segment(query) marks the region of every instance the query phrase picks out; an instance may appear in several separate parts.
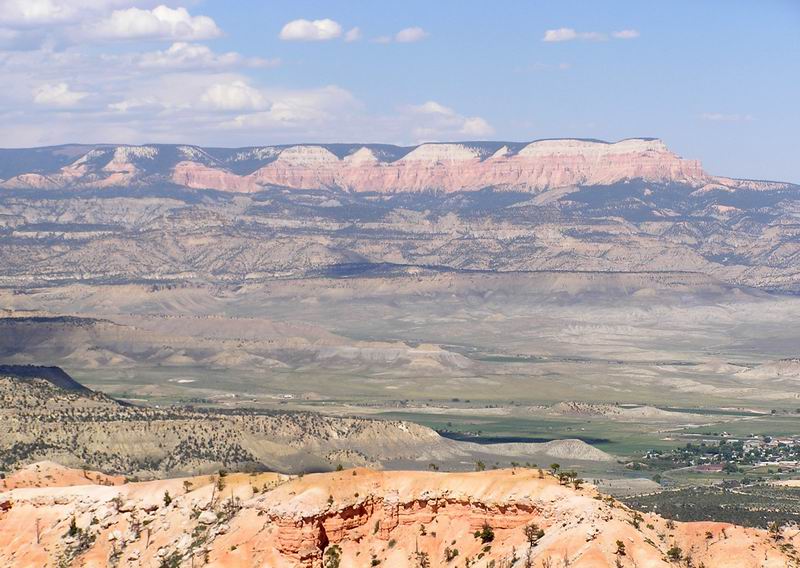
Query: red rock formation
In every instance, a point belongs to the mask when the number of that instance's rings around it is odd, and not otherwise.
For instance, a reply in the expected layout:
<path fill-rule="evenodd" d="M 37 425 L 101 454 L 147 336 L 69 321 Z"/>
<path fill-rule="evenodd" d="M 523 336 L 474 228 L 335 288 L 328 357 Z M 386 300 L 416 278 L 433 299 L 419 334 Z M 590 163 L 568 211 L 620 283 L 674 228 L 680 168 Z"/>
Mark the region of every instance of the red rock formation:
<path fill-rule="evenodd" d="M 353 192 L 376 192 L 385 193 L 431 191 L 450 192 L 478 190 L 489 187 L 505 190 L 538 192 L 547 189 L 584 185 L 610 184 L 636 178 L 654 182 L 679 182 L 698 187 L 707 186 L 716 179 L 706 175 L 698 161 L 681 159 L 657 139 L 628 139 L 614 143 L 569 139 L 536 141 L 528 144 L 472 143 L 428 143 L 410 149 L 378 146 L 348 146 L 344 151 L 334 145 L 297 145 L 245 149 L 232 155 L 224 155 L 192 146 L 163 147 L 155 146 L 125 146 L 93 148 L 70 164 L 52 172 L 22 173 L 0 182 L 0 187 L 28 188 L 105 187 L 170 182 L 190 188 L 238 192 L 256 192 L 267 185 L 301 189 L 337 188 Z"/>
<path fill-rule="evenodd" d="M 191 187 L 234 191 L 253 190 L 261 186 L 274 185 L 296 188 L 338 188 L 355 192 L 372 191 L 386 193 L 430 190 L 448 192 L 479 190 L 488 187 L 510 190 L 533 191 L 562 186 L 607 184 L 634 178 L 663 182 L 673 181 L 701 185 L 708 179 L 699 162 L 682 159 L 670 151 L 661 141 L 631 139 L 612 144 L 574 140 L 558 140 L 534 142 L 513 153 L 506 145 L 489 156 L 482 155 L 480 149 L 466 144 L 423 144 L 396 161 L 381 161 L 371 148 L 364 147 L 341 159 L 323 146 L 292 146 L 281 151 L 276 159 L 247 176 L 212 176 L 202 164 L 184 162 L 173 174 L 173 182 Z"/>
<path fill-rule="evenodd" d="M 0 511 L 0 567 L 53 565 L 60 557 L 75 566 L 98 567 L 110 565 L 133 567 L 161 565 L 168 559 L 183 566 L 202 565 L 221 567 L 253 566 L 321 568 L 335 546 L 343 568 L 370 566 L 377 561 L 382 568 L 417 566 L 422 555 L 433 566 L 463 566 L 468 558 L 474 567 L 523 565 L 530 555 L 531 566 L 562 565 L 565 558 L 572 568 L 598 568 L 618 566 L 672 567 L 666 553 L 672 547 L 680 547 L 682 556 L 710 568 L 789 567 L 793 546 L 800 544 L 800 536 L 785 533 L 778 542 L 764 531 L 719 523 L 669 523 L 652 513 L 636 518 L 634 512 L 612 499 L 601 498 L 591 486 L 577 491 L 560 485 L 553 477 L 525 469 L 470 473 L 382 472 L 360 469 L 291 479 L 277 474 L 228 475 L 221 493 L 211 477 L 106 486 L 84 486 L 16 489 L 0 494 L 0 502 L 12 502 L 10 509 Z M 535 522 L 545 533 L 536 545 L 530 548 L 523 528 Z M 485 526 L 493 528 L 493 538 L 483 540 L 474 534 Z M 458 551 L 456 559 L 447 562 L 444 550 Z M 167 490 L 172 498 L 168 505 L 162 497 Z M 72 518 L 78 529 L 71 535 Z"/>

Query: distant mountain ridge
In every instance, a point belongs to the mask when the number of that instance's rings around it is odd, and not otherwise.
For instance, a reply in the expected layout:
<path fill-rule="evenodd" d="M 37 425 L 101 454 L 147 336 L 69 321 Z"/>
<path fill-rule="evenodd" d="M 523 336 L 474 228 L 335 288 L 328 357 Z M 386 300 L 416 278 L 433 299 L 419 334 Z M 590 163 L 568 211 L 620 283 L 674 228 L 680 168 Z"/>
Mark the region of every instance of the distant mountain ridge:
<path fill-rule="evenodd" d="M 586 139 L 549 139 L 523 143 L 486 141 L 451 143 L 428 143 L 405 147 L 382 144 L 302 144 L 233 148 L 203 147 L 191 145 L 71 145 L 26 149 L 0 149 L 0 188 L 37 189 L 98 188 L 165 185 L 251 194 L 267 188 L 314 189 L 337 189 L 349 192 L 374 192 L 379 193 L 476 191 L 489 188 L 505 191 L 538 192 L 560 187 L 606 185 L 634 179 L 657 183 L 680 183 L 702 190 L 721 188 L 733 191 L 740 187 L 759 190 L 786 189 L 790 184 L 721 178 L 706 174 L 699 161 L 681 158 L 657 138 L 632 138 L 614 142 Z"/>
<path fill-rule="evenodd" d="M 307 144 L 226 149 L 183 145 L 71 145 L 23 150 L 0 150 L 0 287 L 26 287 L 70 283 L 206 283 L 234 285 L 284 278 L 335 276 L 382 266 L 468 271 L 692 272 L 705 274 L 724 282 L 772 290 L 800 292 L 800 186 L 787 183 L 717 177 L 705 172 L 699 162 L 679 157 L 657 138 L 635 138 L 612 143 L 590 140 L 559 139 L 522 143 L 489 142 L 435 143 L 406 147 L 375 144 Z"/>

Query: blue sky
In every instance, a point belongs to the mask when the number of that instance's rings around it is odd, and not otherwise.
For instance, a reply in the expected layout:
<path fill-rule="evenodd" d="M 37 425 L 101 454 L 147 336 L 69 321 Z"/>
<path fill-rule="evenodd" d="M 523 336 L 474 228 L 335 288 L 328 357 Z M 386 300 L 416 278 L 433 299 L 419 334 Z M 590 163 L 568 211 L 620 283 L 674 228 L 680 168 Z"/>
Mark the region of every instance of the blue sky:
<path fill-rule="evenodd" d="M 411 0 L 388 2 L 357 0 L 188 1 L 84 0 L 0 0 L 0 66 L 8 86 L 0 96 L 0 147 L 77 142 L 182 142 L 226 146 L 318 141 L 355 141 L 409 144 L 427 140 L 502 139 L 520 141 L 552 137 L 583 137 L 610 140 L 639 136 L 659 137 L 682 156 L 700 159 L 712 174 L 800 181 L 800 160 L 795 140 L 800 127 L 800 0 L 581 1 L 535 1 Z"/>

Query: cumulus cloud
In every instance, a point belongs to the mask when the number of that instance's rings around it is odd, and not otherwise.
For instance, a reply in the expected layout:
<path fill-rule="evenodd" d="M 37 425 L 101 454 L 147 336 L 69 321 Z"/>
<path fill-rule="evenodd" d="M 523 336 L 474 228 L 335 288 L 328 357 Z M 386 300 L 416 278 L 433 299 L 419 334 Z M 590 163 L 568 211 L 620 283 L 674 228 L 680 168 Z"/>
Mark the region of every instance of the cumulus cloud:
<path fill-rule="evenodd" d="M 156 39 L 197 40 L 214 38 L 220 36 L 222 32 L 212 18 L 205 16 L 192 16 L 186 9 L 181 7 L 174 9 L 161 5 L 150 10 L 133 7 L 120 10 L 115 10 L 107 17 L 89 27 L 89 36 L 105 39 Z"/>
<path fill-rule="evenodd" d="M 414 27 L 405 28 L 392 35 L 383 35 L 376 37 L 371 40 L 374 43 L 385 44 L 389 44 L 394 42 L 399 43 L 414 43 L 426 39 L 430 34 L 422 28 L 414 26 Z"/>
<path fill-rule="evenodd" d="M 429 140 L 434 140 L 451 137 L 455 135 L 462 135 L 468 137 L 481 137 L 491 135 L 494 131 L 493 127 L 482 117 L 474 116 L 470 117 L 461 115 L 451 108 L 434 101 L 428 101 L 419 105 L 413 105 L 406 108 L 407 112 L 414 118 L 413 132 L 418 141 Z"/>
<path fill-rule="evenodd" d="M 493 127 L 484 119 L 480 117 L 467 117 L 464 121 L 462 126 L 460 132 L 468 136 L 482 136 L 491 135 L 494 131 Z"/>
<path fill-rule="evenodd" d="M 583 32 L 578 31 L 572 28 L 562 27 L 562 28 L 546 30 L 544 35 L 541 41 L 548 42 L 561 42 L 577 40 L 590 41 L 606 41 L 608 37 L 607 33 L 593 31 Z M 615 31 L 611 33 L 611 37 L 618 39 L 633 39 L 638 38 L 640 34 L 637 30 L 627 29 L 628 30 Z"/>
<path fill-rule="evenodd" d="M 0 0 L 0 22 L 15 25 L 35 25 L 63 21 L 73 18 L 76 14 L 77 6 L 68 2 L 62 2 L 51 0 Z"/>
<path fill-rule="evenodd" d="M 542 41 L 549 42 L 555 42 L 568 41 L 577 39 L 578 35 L 574 29 L 570 28 L 560 28 L 558 29 L 546 30 Z"/>
<path fill-rule="evenodd" d="M 288 22 L 283 27 L 279 35 L 280 39 L 288 41 L 323 41 L 337 38 L 342 35 L 342 26 L 337 22 L 330 19 L 320 19 L 311 21 L 304 19 L 299 19 Z"/>
<path fill-rule="evenodd" d="M 293 90 L 267 90 L 271 103 L 268 110 L 256 113 L 242 114 L 227 122 L 225 126 L 238 129 L 262 128 L 284 130 L 297 130 L 317 127 L 321 125 L 331 125 L 338 121 L 349 122 L 347 116 L 354 110 L 360 107 L 360 104 L 350 92 L 340 87 L 332 85 L 315 89 Z"/>
<path fill-rule="evenodd" d="M 85 92 L 73 91 L 66 82 L 51 84 L 43 84 L 33 89 L 32 93 L 33 97 L 33 102 L 39 105 L 58 107 L 71 107 L 76 105 L 89 94 Z"/>
<path fill-rule="evenodd" d="M 117 6 L 125 5 L 129 6 L 139 4 L 141 0 L 0 0 L 0 23 L 18 27 L 50 25 L 79 20 L 98 12 L 102 12 Z"/>
<path fill-rule="evenodd" d="M 209 69 L 241 66 L 250 67 L 265 67 L 277 65 L 281 62 L 277 59 L 247 58 L 235 52 L 216 53 L 207 46 L 202 44 L 183 42 L 175 42 L 165 50 L 144 53 L 134 57 L 136 63 L 140 68 L 163 69 Z"/>
<path fill-rule="evenodd" d="M 202 102 L 215 109 L 227 111 L 258 110 L 266 107 L 269 104 L 263 94 L 257 89 L 251 86 L 244 81 L 238 80 L 230 83 L 217 83 L 210 86 L 203 94 L 201 98 Z"/>
<path fill-rule="evenodd" d="M 395 34 L 395 41 L 401 43 L 411 43 L 421 41 L 430 35 L 422 27 L 410 27 L 401 30 Z"/>
<path fill-rule="evenodd" d="M 450 116 L 456 114 L 453 110 L 435 101 L 428 101 L 419 105 L 413 105 L 409 107 L 411 111 L 420 114 L 441 115 Z"/>

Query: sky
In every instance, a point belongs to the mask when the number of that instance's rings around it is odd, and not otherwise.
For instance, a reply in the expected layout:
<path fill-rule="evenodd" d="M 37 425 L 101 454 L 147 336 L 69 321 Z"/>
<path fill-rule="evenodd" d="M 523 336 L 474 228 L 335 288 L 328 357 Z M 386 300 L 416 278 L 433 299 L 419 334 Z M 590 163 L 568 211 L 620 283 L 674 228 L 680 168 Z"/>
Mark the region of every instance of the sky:
<path fill-rule="evenodd" d="M 683 157 L 699 159 L 711 174 L 800 182 L 800 0 L 664 0 L 657 2 L 615 0 L 555 1 L 517 0 L 160 0 L 0 0 L 0 147 L 25 147 L 69 143 L 187 143 L 210 146 L 240 146 L 306 142 L 380 142 L 406 145 L 429 141 L 497 140 L 526 141 L 544 138 L 593 138 L 612 141 L 630 137 L 658 137 Z"/>

